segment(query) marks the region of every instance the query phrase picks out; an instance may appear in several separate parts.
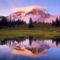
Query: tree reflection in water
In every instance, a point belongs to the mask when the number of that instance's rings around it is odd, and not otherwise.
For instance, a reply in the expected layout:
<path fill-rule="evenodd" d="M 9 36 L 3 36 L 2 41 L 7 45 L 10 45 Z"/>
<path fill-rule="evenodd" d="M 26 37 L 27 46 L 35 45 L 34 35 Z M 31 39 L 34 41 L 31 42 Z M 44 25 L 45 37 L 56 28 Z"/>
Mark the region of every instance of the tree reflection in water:
<path fill-rule="evenodd" d="M 60 43 L 58 43 L 60 41 L 59 39 L 54 39 L 52 40 L 51 38 L 50 40 L 40 40 L 40 39 L 34 39 L 32 37 L 27 38 L 23 40 L 19 40 L 19 41 L 15 39 L 15 40 L 12 40 L 12 39 L 11 40 L 5 40 L 0 42 L 0 44 L 3 44 L 3 45 L 5 44 L 8 45 L 9 47 L 14 48 L 18 47 L 18 50 L 19 48 L 23 48 L 23 49 L 25 48 L 33 52 L 31 53 L 37 54 L 48 50 L 49 48 L 53 48 L 53 47 L 60 47 Z M 56 43 L 57 43 L 57 44 Z M 58 44 L 58 45 L 57 45 Z"/>

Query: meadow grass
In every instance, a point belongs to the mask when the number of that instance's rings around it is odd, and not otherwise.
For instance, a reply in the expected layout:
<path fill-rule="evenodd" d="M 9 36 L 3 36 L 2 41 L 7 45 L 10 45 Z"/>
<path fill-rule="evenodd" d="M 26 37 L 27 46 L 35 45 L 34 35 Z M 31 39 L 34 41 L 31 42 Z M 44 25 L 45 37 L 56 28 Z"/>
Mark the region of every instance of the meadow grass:
<path fill-rule="evenodd" d="M 31 36 L 35 38 L 52 38 L 56 36 L 60 36 L 60 28 L 54 28 L 56 27 L 49 28 L 51 27 L 45 28 L 41 28 L 43 27 L 37 28 L 31 28 L 33 29 L 25 28 L 21 28 L 15 27 L 17 28 L 6 28 L 0 29 L 0 40 L 7 38 L 15 38 L 22 37 Z"/>

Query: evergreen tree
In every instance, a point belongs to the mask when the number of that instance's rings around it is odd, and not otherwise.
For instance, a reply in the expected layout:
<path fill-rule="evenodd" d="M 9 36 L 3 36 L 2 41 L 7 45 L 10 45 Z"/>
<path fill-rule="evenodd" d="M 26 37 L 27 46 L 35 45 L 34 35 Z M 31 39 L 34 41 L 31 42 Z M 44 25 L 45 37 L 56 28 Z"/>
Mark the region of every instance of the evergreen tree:
<path fill-rule="evenodd" d="M 30 18 L 29 23 L 29 28 L 33 28 L 34 26 L 33 25 L 32 18 Z"/>
<path fill-rule="evenodd" d="M 57 17 L 55 22 L 54 20 L 52 23 L 53 26 L 60 27 L 60 21 Z"/>

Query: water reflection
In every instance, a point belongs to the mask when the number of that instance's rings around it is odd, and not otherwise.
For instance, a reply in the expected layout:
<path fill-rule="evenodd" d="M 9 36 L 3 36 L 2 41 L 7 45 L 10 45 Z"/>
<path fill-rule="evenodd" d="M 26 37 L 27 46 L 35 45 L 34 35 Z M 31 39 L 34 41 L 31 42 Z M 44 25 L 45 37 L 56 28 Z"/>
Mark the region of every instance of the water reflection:
<path fill-rule="evenodd" d="M 5 41 L 4 44 L 12 48 L 14 48 L 18 46 L 21 47 L 29 49 L 31 49 L 36 52 L 35 50 L 39 51 L 40 52 L 47 49 L 55 47 L 60 47 L 60 44 L 58 44 L 57 46 L 56 41 L 48 40 L 40 40 L 38 39 L 34 40 L 33 38 L 33 40 L 26 38 L 28 39 L 26 39 L 22 41 L 18 41 L 14 40 L 15 41 L 9 40 Z M 3 41 L 1 41 L 1 44 L 3 44 Z"/>
<path fill-rule="evenodd" d="M 45 56 L 46 58 L 54 58 L 55 57 L 55 58 L 57 57 L 60 58 L 59 56 L 60 56 L 60 39 L 56 39 L 55 37 L 54 39 L 48 39 L 47 41 L 46 39 L 44 40 L 44 39 L 34 39 L 31 37 L 22 40 L 20 40 L 21 39 L 17 40 L 17 39 L 12 40 L 12 39 L 8 39 L 8 40 L 7 39 L 3 41 L 0 41 L 0 56 L 2 56 L 6 54 L 8 55 L 8 54 L 11 54 L 12 51 L 13 49 L 17 49 L 18 50 L 22 48 L 22 49 L 26 49 L 31 52 L 32 54 L 38 55 L 40 58 Z M 20 57 L 21 57 L 21 54 L 20 54 Z M 23 56 L 25 56 L 24 54 Z M 28 56 L 29 54 L 27 55 Z M 30 57 L 32 56 L 32 55 Z M 28 53 L 28 52 L 27 53 Z M 18 56 L 18 55 L 17 56 Z M 56 57 L 55 56 L 56 56 Z"/>
<path fill-rule="evenodd" d="M 55 41 L 50 39 L 51 40 L 38 40 L 40 39 L 32 40 L 30 42 L 30 39 L 26 39 L 22 41 L 18 41 L 14 40 L 15 41 L 9 40 L 4 43 L 4 44 L 12 47 L 13 48 L 17 46 L 28 48 L 39 48 L 48 49 L 54 47 L 60 47 L 60 43 L 56 42 L 59 40 Z M 2 43 L 2 42 L 1 41 L 1 43 Z M 57 43 L 58 43 L 58 44 L 57 45 Z"/>
<path fill-rule="evenodd" d="M 53 41 L 56 41 L 56 44 L 59 48 L 60 46 L 60 37 L 57 37 L 53 38 Z"/>

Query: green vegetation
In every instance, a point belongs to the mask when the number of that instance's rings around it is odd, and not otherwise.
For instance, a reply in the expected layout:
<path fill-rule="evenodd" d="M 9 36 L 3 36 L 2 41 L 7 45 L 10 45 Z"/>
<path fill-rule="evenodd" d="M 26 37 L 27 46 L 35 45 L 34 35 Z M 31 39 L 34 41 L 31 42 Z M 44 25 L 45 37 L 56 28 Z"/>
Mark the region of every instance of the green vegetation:
<path fill-rule="evenodd" d="M 33 26 L 35 27 L 33 28 L 29 28 L 26 26 L 16 27 L 12 28 L 14 27 L 8 28 L 4 28 L 0 29 L 0 40 L 7 38 L 16 38 L 29 36 L 33 36 L 35 38 L 52 38 L 56 36 L 60 36 L 60 27 L 54 27 L 47 25 L 49 24 L 42 25 L 44 24 L 38 24 Z M 51 24 L 50 23 L 50 25 L 51 25 Z"/>

